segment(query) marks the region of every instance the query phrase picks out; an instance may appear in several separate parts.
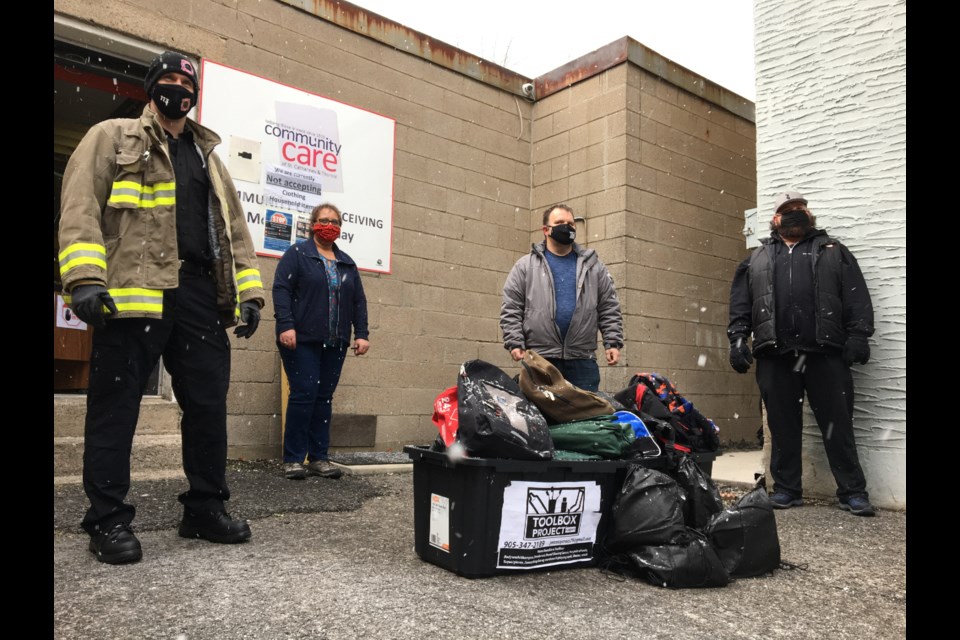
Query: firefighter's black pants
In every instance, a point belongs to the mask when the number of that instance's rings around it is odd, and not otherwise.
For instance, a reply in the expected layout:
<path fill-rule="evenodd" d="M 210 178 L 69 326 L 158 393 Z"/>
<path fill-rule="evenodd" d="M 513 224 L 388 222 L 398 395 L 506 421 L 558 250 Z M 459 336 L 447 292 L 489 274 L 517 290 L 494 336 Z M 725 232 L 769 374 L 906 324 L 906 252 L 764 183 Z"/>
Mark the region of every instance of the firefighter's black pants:
<path fill-rule="evenodd" d="M 844 364 L 840 355 L 816 353 L 758 356 L 756 375 L 762 399 L 767 410 L 769 427 L 771 432 L 771 470 L 775 491 L 783 491 L 795 497 L 802 497 L 802 411 L 805 392 L 820 430 L 830 466 L 837 485 L 837 495 L 842 501 L 854 496 L 868 497 L 864 475 L 859 462 L 853 430 L 853 382 L 849 368 Z"/>
<path fill-rule="evenodd" d="M 118 522 L 131 522 L 136 509 L 125 501 L 130 482 L 130 455 L 144 389 L 160 357 L 171 377 L 173 391 L 182 411 L 181 430 L 183 465 L 190 489 L 179 496 L 179 501 L 191 510 L 221 511 L 229 495 L 225 477 L 227 443 L 226 430 L 226 400 L 230 370 L 230 343 L 217 310 L 215 282 L 207 269 L 181 270 L 179 288 L 164 292 L 162 319 L 133 318 L 108 320 L 105 328 L 94 332 L 85 426 L 83 482 L 90 505 L 81 525 L 91 535 L 99 527 L 105 530 Z"/>

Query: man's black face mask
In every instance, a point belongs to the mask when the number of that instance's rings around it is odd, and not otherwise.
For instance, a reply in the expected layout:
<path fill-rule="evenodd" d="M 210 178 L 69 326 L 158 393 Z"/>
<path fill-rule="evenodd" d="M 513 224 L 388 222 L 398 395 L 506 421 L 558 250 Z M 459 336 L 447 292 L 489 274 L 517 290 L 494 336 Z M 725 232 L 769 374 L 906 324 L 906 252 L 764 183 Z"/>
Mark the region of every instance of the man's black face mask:
<path fill-rule="evenodd" d="M 797 209 L 781 214 L 779 228 L 779 232 L 782 237 L 793 239 L 796 238 L 802 238 L 810 228 L 810 220 L 806 212 L 801 209 Z"/>
<path fill-rule="evenodd" d="M 559 224 L 551 228 L 550 235 L 551 238 L 560 244 L 564 245 L 568 245 L 574 242 L 576 235 L 575 227 L 568 224 Z"/>

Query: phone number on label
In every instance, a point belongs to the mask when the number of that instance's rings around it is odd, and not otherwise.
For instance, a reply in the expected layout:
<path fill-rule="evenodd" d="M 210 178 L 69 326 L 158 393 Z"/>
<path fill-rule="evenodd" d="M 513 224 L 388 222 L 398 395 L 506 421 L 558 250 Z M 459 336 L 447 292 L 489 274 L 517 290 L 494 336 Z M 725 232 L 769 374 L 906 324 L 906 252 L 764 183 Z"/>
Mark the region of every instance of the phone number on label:
<path fill-rule="evenodd" d="M 503 545 L 503 549 L 531 549 L 544 547 L 547 543 L 543 541 L 523 542 L 513 541 L 505 541 Z"/>

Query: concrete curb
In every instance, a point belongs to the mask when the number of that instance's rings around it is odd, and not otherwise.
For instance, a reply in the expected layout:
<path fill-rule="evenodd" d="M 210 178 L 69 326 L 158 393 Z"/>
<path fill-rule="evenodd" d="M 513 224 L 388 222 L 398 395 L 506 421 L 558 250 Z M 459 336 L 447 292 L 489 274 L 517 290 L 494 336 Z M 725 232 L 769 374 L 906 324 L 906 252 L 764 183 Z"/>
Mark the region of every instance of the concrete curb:
<path fill-rule="evenodd" d="M 331 461 L 333 465 L 344 470 L 344 474 L 363 475 L 373 475 L 395 473 L 411 473 L 413 470 L 413 463 L 397 464 L 382 464 L 360 465 L 345 465 Z"/>

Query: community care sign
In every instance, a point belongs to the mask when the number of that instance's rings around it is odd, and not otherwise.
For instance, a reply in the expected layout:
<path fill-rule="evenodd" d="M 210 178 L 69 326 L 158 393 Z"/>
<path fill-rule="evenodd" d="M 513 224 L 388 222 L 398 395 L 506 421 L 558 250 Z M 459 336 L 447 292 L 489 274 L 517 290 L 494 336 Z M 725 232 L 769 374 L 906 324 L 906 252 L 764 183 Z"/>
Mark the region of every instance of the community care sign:
<path fill-rule="evenodd" d="M 279 257 L 291 244 L 309 236 L 310 211 L 323 201 L 335 204 L 344 214 L 339 246 L 351 255 L 361 269 L 385 273 L 391 272 L 392 199 L 395 120 L 231 68 L 204 59 L 198 121 L 216 131 L 224 139 L 217 152 L 225 160 L 238 191 L 258 255 Z"/>

